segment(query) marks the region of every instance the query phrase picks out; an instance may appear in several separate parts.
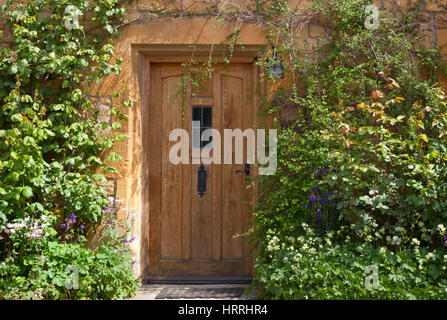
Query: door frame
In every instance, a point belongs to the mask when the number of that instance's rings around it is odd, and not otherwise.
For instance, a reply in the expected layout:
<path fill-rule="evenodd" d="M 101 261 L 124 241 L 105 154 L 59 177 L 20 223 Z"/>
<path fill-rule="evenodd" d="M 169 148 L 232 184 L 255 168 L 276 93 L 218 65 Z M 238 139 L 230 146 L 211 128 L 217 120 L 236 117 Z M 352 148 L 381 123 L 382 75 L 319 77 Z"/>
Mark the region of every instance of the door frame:
<path fill-rule="evenodd" d="M 150 224 L 160 224 L 159 215 L 150 213 L 149 170 L 150 166 L 148 152 L 150 147 L 149 128 L 145 123 L 149 123 L 149 110 L 150 106 L 149 97 L 151 87 L 150 78 L 151 63 L 170 62 L 186 62 L 191 60 L 192 54 L 194 54 L 194 61 L 203 62 L 209 60 L 211 48 L 213 50 L 212 61 L 221 61 L 224 54 L 229 52 L 229 45 L 197 45 L 193 48 L 186 44 L 140 44 L 132 46 L 132 56 L 138 79 L 141 103 L 141 137 L 142 141 L 141 164 L 141 220 L 140 262 L 142 279 L 144 283 L 176 282 L 189 283 L 216 283 L 220 282 L 245 283 L 251 281 L 251 277 L 205 277 L 201 276 L 181 277 L 171 277 L 149 276 L 149 266 L 154 258 L 149 252 L 149 242 L 158 236 L 150 234 Z M 251 63 L 254 77 L 255 90 L 265 94 L 266 86 L 259 87 L 259 81 L 260 68 L 255 64 L 258 52 L 267 46 L 263 45 L 238 45 L 234 46 L 230 63 Z M 254 99 L 254 105 L 259 108 L 259 95 L 255 94 Z M 255 189 L 254 196 L 257 193 Z"/>

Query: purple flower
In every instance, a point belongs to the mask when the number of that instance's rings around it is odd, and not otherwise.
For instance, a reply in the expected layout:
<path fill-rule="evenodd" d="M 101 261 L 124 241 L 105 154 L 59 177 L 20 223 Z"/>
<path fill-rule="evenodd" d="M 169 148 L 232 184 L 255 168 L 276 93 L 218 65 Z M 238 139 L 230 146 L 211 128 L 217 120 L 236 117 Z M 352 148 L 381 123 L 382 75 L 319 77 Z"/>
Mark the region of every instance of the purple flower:
<path fill-rule="evenodd" d="M 136 260 L 132 260 L 131 264 L 134 265 L 136 262 Z"/>
<path fill-rule="evenodd" d="M 311 194 L 309 195 L 309 199 L 313 200 L 314 202 L 316 198 L 315 195 Z"/>
<path fill-rule="evenodd" d="M 316 233 L 319 234 L 320 232 L 320 230 L 316 230 Z"/>
<path fill-rule="evenodd" d="M 323 215 L 326 215 L 328 213 L 325 211 L 323 211 Z"/>
<path fill-rule="evenodd" d="M 317 209 L 317 211 L 319 214 L 321 210 L 319 209 Z"/>
<path fill-rule="evenodd" d="M 61 226 L 64 230 L 65 229 L 67 228 L 67 224 L 63 223 L 65 224 L 61 224 Z"/>
<path fill-rule="evenodd" d="M 303 204 L 303 208 L 307 208 L 307 205 L 305 204 Z"/>
<path fill-rule="evenodd" d="M 76 223 L 76 218 L 77 216 L 72 213 L 69 215 L 69 219 L 68 217 L 69 221 L 70 221 L 74 223 Z"/>
<path fill-rule="evenodd" d="M 444 240 L 447 240 L 447 234 L 443 236 Z"/>
<path fill-rule="evenodd" d="M 315 173 L 315 174 L 319 174 L 320 172 L 320 170 L 316 170 Z"/>
<path fill-rule="evenodd" d="M 129 240 L 125 239 L 124 238 L 124 243 L 129 243 L 135 240 L 135 236 L 130 239 Z"/>
<path fill-rule="evenodd" d="M 103 211 L 110 212 L 114 212 L 115 210 L 115 208 L 111 206 L 103 206 L 102 209 Z"/>
<path fill-rule="evenodd" d="M 325 229 L 328 231 L 330 231 L 330 227 L 329 226 Z"/>
<path fill-rule="evenodd" d="M 323 175 L 324 174 L 328 171 L 327 170 L 324 166 L 321 171 Z"/>
<path fill-rule="evenodd" d="M 334 221 L 336 217 L 335 216 L 334 214 L 331 218 L 332 218 Z"/>
<path fill-rule="evenodd" d="M 85 225 L 81 225 L 80 227 L 81 229 L 85 229 Z"/>

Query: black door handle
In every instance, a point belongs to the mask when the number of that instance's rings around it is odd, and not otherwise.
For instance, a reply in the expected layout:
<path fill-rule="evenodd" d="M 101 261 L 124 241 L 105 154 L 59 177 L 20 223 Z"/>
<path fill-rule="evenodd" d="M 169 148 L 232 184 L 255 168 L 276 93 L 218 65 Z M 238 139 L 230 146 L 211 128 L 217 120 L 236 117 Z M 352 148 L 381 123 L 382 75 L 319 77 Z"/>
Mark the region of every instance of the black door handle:
<path fill-rule="evenodd" d="M 197 191 L 201 198 L 205 195 L 206 189 L 206 181 L 207 177 L 206 168 L 201 164 L 198 169 L 198 178 Z"/>
<path fill-rule="evenodd" d="M 246 162 L 244 165 L 244 170 L 236 170 L 235 172 L 236 174 L 240 173 L 244 173 L 244 179 L 247 180 L 247 177 L 250 176 L 250 164 Z"/>

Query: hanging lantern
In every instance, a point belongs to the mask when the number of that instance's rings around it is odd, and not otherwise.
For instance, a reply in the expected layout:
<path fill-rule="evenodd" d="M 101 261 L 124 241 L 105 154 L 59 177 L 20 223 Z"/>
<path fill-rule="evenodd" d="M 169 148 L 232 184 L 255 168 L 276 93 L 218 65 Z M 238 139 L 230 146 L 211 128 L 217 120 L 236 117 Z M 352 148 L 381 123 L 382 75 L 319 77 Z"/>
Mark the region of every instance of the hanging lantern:
<path fill-rule="evenodd" d="M 273 58 L 269 61 L 268 66 L 267 75 L 269 78 L 276 79 L 283 79 L 284 77 L 284 70 L 283 66 L 282 61 L 277 58 L 277 52 L 275 47 L 273 47 Z"/>

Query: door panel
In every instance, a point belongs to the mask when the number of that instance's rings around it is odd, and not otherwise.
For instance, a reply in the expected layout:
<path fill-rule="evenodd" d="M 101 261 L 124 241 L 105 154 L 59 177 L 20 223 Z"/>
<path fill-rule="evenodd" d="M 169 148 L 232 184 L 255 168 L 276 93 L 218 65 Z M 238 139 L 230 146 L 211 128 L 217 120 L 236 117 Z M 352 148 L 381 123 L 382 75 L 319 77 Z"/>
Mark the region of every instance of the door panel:
<path fill-rule="evenodd" d="M 243 259 L 243 253 L 242 243 L 233 237 L 233 235 L 242 233 L 241 225 L 242 223 L 240 214 L 243 205 L 244 195 L 243 188 L 234 188 L 234 186 L 244 186 L 242 174 L 235 174 L 236 170 L 241 168 L 241 164 L 235 164 L 235 156 L 233 156 L 232 164 L 226 164 L 223 166 L 222 183 L 223 190 L 222 209 L 222 242 L 226 244 L 222 249 L 222 259 Z M 244 93 L 243 78 L 239 76 L 222 74 L 221 78 L 222 112 L 223 117 L 222 121 L 224 128 L 243 128 L 244 106 Z"/>
<path fill-rule="evenodd" d="M 162 184 L 161 197 L 162 201 L 161 210 L 161 259 L 181 259 L 182 255 L 182 240 L 181 236 L 172 237 L 173 234 L 178 235 L 182 235 L 182 221 L 178 214 L 178 209 L 182 207 L 182 195 L 186 191 L 182 182 L 183 170 L 183 166 L 171 164 L 169 160 L 169 145 L 162 141 L 169 141 L 169 133 L 173 130 L 181 126 L 180 117 L 180 109 L 181 97 L 172 97 L 171 94 L 177 90 L 177 85 L 182 78 L 182 74 L 178 75 L 171 75 L 161 76 L 162 122 L 162 136 L 160 141 L 162 148 Z"/>
<path fill-rule="evenodd" d="M 236 170 L 243 170 L 244 164 L 227 164 L 223 164 L 224 146 L 224 129 L 243 129 L 250 128 L 254 120 L 253 83 L 252 64 L 243 64 L 217 65 L 213 78 L 208 80 L 193 96 L 187 94 L 184 106 L 184 120 L 182 121 L 182 92 L 190 92 L 191 84 L 186 84 L 188 90 L 180 86 L 182 75 L 188 71 L 176 63 L 153 63 L 150 67 L 149 124 L 149 232 L 149 274 L 155 277 L 194 277 L 198 276 L 223 277 L 244 277 L 252 275 L 252 258 L 249 254 L 247 238 L 234 236 L 248 231 L 251 206 L 246 202 L 253 199 L 253 188 L 247 189 L 248 181 L 244 179 L 244 173 L 236 173 Z M 201 149 L 192 148 L 192 111 L 194 106 L 198 111 L 202 107 L 211 107 L 212 115 L 212 127 L 221 133 L 221 164 L 203 164 L 200 160 Z M 183 128 L 189 133 L 190 141 L 189 145 L 190 163 L 174 165 L 169 162 L 169 150 L 176 142 L 169 142 L 170 131 L 177 128 Z M 202 197 L 197 191 L 198 171 L 202 163 L 206 171 L 206 192 Z M 212 143 L 217 141 L 217 137 L 213 137 Z M 244 150 L 244 163 L 247 154 Z"/>

